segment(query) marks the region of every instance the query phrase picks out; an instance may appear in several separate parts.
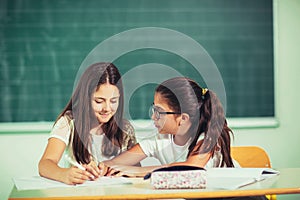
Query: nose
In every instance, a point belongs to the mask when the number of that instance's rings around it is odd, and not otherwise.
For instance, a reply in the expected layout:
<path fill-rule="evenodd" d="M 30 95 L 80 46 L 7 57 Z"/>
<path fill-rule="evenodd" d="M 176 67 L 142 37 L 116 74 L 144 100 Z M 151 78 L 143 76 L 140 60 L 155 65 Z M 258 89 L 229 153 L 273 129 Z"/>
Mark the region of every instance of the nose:
<path fill-rule="evenodd" d="M 151 118 L 153 121 L 158 121 L 159 119 L 154 111 L 153 113 L 152 111 Z"/>
<path fill-rule="evenodd" d="M 149 115 L 150 119 L 155 120 L 153 121 L 157 120 L 155 118 L 155 114 L 152 107 L 149 109 Z"/>
<path fill-rule="evenodd" d="M 111 104 L 109 102 L 105 102 L 107 103 L 104 103 L 103 108 L 104 111 L 111 111 Z"/>
<path fill-rule="evenodd" d="M 151 113 L 151 119 L 155 121 L 156 120 L 157 120 L 155 117 L 154 113 Z"/>

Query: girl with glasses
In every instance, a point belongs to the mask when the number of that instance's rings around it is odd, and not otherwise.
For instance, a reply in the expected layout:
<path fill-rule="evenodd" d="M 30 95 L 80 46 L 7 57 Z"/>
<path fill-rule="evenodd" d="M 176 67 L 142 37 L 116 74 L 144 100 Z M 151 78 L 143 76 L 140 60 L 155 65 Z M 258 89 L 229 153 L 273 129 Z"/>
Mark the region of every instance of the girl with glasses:
<path fill-rule="evenodd" d="M 214 92 L 200 87 L 196 82 L 190 79 L 182 77 L 177 77 L 165 81 L 156 88 L 154 98 L 154 102 L 151 111 L 151 117 L 159 134 L 143 140 L 127 151 L 108 161 L 101 162 L 99 166 L 103 175 L 115 175 L 113 174 L 132 176 L 142 176 L 155 169 L 175 165 L 189 165 L 207 168 L 214 167 L 233 167 L 238 164 L 233 161 L 230 154 L 231 130 L 227 125 L 227 123 L 222 105 L 217 96 Z M 154 157 L 159 160 L 162 166 L 131 167 L 147 157 Z"/>

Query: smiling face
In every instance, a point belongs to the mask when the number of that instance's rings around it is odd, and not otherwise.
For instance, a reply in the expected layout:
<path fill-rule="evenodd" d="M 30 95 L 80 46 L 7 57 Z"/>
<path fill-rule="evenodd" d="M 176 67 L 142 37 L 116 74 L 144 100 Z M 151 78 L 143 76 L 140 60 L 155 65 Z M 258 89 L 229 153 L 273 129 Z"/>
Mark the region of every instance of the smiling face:
<path fill-rule="evenodd" d="M 95 113 L 95 115 L 99 123 L 107 123 L 116 112 L 118 108 L 119 104 L 119 99 L 120 95 L 119 90 L 115 85 L 108 84 L 110 83 L 106 83 L 101 85 L 100 86 L 94 93 L 92 97 L 92 106 Z"/>

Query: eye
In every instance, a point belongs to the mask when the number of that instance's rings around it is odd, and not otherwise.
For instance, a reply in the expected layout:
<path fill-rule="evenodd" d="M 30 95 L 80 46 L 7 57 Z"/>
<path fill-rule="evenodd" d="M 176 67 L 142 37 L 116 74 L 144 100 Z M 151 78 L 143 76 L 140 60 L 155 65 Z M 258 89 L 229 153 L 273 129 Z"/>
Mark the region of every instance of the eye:
<path fill-rule="evenodd" d="M 103 100 L 95 99 L 95 101 L 98 105 L 99 104 L 103 103 Z"/>
<path fill-rule="evenodd" d="M 116 98 L 117 99 L 112 99 L 110 102 L 113 104 L 118 103 L 118 99 Z"/>

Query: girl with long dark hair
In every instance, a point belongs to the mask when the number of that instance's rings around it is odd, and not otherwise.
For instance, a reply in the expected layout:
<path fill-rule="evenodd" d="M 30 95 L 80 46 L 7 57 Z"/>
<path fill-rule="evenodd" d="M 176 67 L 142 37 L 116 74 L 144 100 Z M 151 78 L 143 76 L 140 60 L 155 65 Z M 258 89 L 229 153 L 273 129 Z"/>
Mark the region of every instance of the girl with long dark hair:
<path fill-rule="evenodd" d="M 92 180 L 98 177 L 100 173 L 98 166 L 98 162 L 109 159 L 132 147 L 136 142 L 134 130 L 130 123 L 123 118 L 123 102 L 124 100 L 123 87 L 120 73 L 114 64 L 102 62 L 103 63 L 96 63 L 88 67 L 83 73 L 71 98 L 55 122 L 45 151 L 39 163 L 39 172 L 41 176 L 63 182 L 69 184 L 79 184 L 91 179 Z M 85 171 L 74 166 L 60 166 L 60 161 L 64 153 L 71 159 L 84 167 Z"/>

